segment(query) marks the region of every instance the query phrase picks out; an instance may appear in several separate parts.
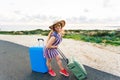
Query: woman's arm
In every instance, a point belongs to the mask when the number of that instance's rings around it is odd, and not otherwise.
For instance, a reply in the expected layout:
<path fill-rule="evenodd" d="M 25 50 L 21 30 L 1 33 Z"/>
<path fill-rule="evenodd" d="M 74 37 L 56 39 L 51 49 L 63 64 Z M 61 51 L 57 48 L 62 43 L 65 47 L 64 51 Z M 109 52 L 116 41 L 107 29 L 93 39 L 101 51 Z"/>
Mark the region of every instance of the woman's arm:
<path fill-rule="evenodd" d="M 48 41 L 46 45 L 46 48 L 57 48 L 57 46 L 53 46 L 52 44 L 54 43 L 55 39 L 55 37 L 53 35 Z"/>

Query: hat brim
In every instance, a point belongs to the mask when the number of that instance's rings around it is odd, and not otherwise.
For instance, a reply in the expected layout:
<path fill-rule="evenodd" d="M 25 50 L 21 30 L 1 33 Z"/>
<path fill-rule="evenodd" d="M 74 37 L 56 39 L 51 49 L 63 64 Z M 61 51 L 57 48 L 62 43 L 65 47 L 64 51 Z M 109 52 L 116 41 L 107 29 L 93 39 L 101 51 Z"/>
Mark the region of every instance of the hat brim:
<path fill-rule="evenodd" d="M 62 21 L 59 21 L 48 27 L 51 29 L 53 29 L 54 26 L 58 24 L 61 24 L 62 29 L 65 25 L 65 21 L 64 20 L 60 20 Z"/>

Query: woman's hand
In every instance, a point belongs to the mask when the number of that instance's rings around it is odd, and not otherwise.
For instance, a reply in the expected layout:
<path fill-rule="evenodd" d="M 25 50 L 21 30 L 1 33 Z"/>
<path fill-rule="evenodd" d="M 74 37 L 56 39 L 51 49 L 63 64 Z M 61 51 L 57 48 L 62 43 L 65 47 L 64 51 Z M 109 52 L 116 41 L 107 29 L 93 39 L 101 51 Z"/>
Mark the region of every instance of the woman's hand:
<path fill-rule="evenodd" d="M 52 46 L 52 48 L 58 48 L 58 46 Z"/>
<path fill-rule="evenodd" d="M 58 46 L 51 45 L 54 43 L 55 39 L 54 35 L 53 38 L 52 36 L 48 42 L 47 41 L 46 48 L 57 48 Z"/>
<path fill-rule="evenodd" d="M 58 48 L 58 46 L 49 46 L 51 47 L 46 47 L 49 48 Z"/>

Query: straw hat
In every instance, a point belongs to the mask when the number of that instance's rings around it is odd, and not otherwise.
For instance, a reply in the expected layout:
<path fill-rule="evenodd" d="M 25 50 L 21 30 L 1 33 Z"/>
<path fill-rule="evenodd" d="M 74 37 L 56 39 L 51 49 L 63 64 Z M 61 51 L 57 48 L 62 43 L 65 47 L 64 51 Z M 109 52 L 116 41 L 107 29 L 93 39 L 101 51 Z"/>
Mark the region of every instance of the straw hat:
<path fill-rule="evenodd" d="M 60 24 L 62 28 L 65 26 L 65 20 L 59 20 L 61 21 L 57 21 L 53 23 L 54 24 L 48 27 L 51 29 L 53 29 L 54 26 L 58 24 Z"/>

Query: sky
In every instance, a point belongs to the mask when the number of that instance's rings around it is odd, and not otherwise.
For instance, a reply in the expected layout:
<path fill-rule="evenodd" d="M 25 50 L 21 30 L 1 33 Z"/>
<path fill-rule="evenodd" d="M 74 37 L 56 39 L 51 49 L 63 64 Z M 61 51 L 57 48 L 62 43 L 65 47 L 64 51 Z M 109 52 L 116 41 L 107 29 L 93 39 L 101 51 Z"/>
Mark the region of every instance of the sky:
<path fill-rule="evenodd" d="M 0 0 L 0 25 L 41 25 L 52 24 L 54 21 L 63 19 L 67 21 L 68 24 L 102 24 L 119 25 L 120 23 L 120 0 Z"/>

